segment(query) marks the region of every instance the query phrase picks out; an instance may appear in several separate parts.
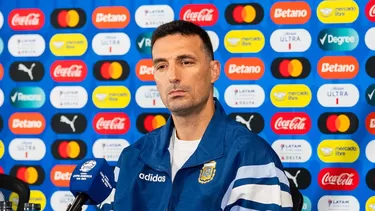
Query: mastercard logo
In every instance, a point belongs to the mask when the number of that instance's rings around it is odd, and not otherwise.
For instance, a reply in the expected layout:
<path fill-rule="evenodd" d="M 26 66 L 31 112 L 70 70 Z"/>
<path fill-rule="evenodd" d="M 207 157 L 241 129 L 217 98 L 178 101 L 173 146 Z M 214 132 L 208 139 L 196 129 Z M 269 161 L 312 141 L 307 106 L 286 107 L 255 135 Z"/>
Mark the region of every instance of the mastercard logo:
<path fill-rule="evenodd" d="M 51 148 L 53 157 L 58 160 L 80 160 L 84 158 L 86 156 L 87 152 L 87 147 L 86 143 L 81 140 L 57 140 L 52 144 Z"/>
<path fill-rule="evenodd" d="M 311 71 L 311 65 L 308 59 L 301 57 L 294 57 L 290 58 L 277 58 L 272 62 L 271 67 L 271 71 L 273 76 L 278 79 L 303 79 L 309 76 L 309 75 Z"/>
<path fill-rule="evenodd" d="M 103 60 L 95 63 L 94 68 L 94 76 L 97 80 L 102 81 L 123 81 L 127 79 L 130 73 L 130 69 L 128 63 L 124 61 L 120 60 L 104 61 Z"/>
<path fill-rule="evenodd" d="M 0 79 L 1 81 L 4 75 L 4 69 L 1 63 L 0 66 Z"/>
<path fill-rule="evenodd" d="M 325 134 L 352 134 L 357 131 L 357 130 L 359 126 L 359 120 L 357 116 L 353 113 L 349 112 L 333 113 L 335 112 L 328 112 L 321 114 L 318 119 L 318 126 L 320 131 Z"/>
<path fill-rule="evenodd" d="M 30 185 L 41 185 L 44 181 L 45 177 L 45 173 L 42 167 L 38 166 L 27 166 L 15 165 L 10 171 L 10 175 L 14 176 Z"/>
<path fill-rule="evenodd" d="M 4 170 L 0 165 L 0 174 L 4 174 Z"/>
<path fill-rule="evenodd" d="M 256 3 L 251 3 L 249 4 L 232 4 L 227 7 L 225 11 L 225 17 L 227 22 L 232 25 L 244 25 L 257 24 L 261 22 L 263 20 L 264 16 L 264 10 L 260 4 Z"/>
<path fill-rule="evenodd" d="M 86 18 L 86 14 L 83 9 L 77 8 L 60 8 L 62 9 L 57 9 L 52 12 L 51 17 L 51 22 L 52 26 L 59 29 L 66 28 L 80 28 L 84 26 L 86 22 L 87 16 Z"/>
<path fill-rule="evenodd" d="M 138 116 L 136 123 L 137 128 L 141 133 L 145 134 L 154 130 L 166 124 L 168 117 L 169 119 L 170 114 L 166 113 L 143 113 Z"/>

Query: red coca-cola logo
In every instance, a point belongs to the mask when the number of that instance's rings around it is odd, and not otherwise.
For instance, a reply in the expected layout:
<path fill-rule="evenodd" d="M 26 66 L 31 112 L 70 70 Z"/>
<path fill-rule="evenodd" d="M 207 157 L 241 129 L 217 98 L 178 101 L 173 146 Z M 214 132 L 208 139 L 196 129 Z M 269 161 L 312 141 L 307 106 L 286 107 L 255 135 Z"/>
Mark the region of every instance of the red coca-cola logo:
<path fill-rule="evenodd" d="M 365 9 L 365 13 L 367 17 L 370 21 L 375 22 L 375 1 L 369 1 L 366 5 Z"/>
<path fill-rule="evenodd" d="M 130 120 L 128 116 L 124 113 L 118 112 L 115 112 L 111 113 L 99 113 L 94 117 L 93 122 L 93 127 L 95 131 L 99 134 L 124 134 L 129 131 L 130 125 Z"/>
<path fill-rule="evenodd" d="M 15 9 L 10 12 L 8 16 L 8 23 L 11 29 L 16 30 L 38 30 L 42 28 L 45 22 L 45 20 L 44 13 L 39 9 L 33 8 L 31 9 Z"/>
<path fill-rule="evenodd" d="M 210 26 L 214 25 L 217 21 L 219 16 L 218 9 L 212 4 L 188 4 L 190 5 L 186 5 L 181 9 L 180 14 L 180 19 L 182 20 L 189 21 L 201 26 Z"/>
<path fill-rule="evenodd" d="M 277 113 L 272 117 L 271 122 L 271 127 L 273 131 L 277 134 L 305 134 L 310 130 L 311 126 L 311 120 L 308 114 L 307 114 L 303 112 L 279 112 L 281 113 Z"/>
<path fill-rule="evenodd" d="M 50 72 L 52 79 L 57 82 L 80 82 L 84 80 L 87 75 L 87 68 L 86 64 L 82 61 L 78 60 L 59 60 L 61 61 L 56 61 L 51 65 Z"/>
<path fill-rule="evenodd" d="M 358 186 L 359 182 L 359 177 L 358 173 L 355 169 L 351 168 L 325 168 L 320 171 L 318 175 L 319 185 L 325 190 L 353 190 Z"/>

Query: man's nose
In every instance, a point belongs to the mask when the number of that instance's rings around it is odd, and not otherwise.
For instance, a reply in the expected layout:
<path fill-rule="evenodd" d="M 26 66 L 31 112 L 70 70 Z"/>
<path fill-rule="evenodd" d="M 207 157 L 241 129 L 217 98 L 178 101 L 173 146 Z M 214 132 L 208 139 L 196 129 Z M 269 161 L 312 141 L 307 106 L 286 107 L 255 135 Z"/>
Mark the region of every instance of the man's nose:
<path fill-rule="evenodd" d="M 180 72 L 178 68 L 175 64 L 171 64 L 168 69 L 168 76 L 170 83 L 178 83 L 180 80 Z"/>

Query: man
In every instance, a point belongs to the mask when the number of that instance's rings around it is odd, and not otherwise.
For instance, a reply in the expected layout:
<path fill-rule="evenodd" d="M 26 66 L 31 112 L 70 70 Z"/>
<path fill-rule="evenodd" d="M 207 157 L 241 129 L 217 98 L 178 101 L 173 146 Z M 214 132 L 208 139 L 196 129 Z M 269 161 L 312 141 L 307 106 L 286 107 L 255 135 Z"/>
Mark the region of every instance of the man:
<path fill-rule="evenodd" d="M 115 170 L 117 183 L 115 194 L 111 209 L 118 211 L 149 211 L 181 211 L 254 210 L 291 210 L 293 205 L 288 180 L 284 173 L 282 165 L 277 155 L 266 141 L 226 115 L 219 101 L 213 97 L 213 83 L 218 80 L 220 73 L 220 63 L 214 59 L 212 46 L 208 35 L 202 28 L 189 22 L 179 20 L 162 25 L 155 30 L 152 37 L 152 55 L 155 81 L 163 103 L 171 111 L 171 116 L 164 126 L 147 134 L 128 147 L 123 150 Z M 101 209 L 106 210 L 105 205 Z"/>

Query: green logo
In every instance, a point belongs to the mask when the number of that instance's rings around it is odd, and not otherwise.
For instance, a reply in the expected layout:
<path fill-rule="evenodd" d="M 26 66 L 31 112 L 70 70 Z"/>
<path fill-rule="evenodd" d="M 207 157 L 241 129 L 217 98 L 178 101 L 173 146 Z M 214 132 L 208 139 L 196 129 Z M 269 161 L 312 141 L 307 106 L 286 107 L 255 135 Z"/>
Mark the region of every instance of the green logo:
<path fill-rule="evenodd" d="M 331 29 L 324 29 L 319 33 L 318 38 L 318 43 L 321 49 L 325 51 L 349 51 L 354 50 L 357 46 L 359 41 L 359 37 L 357 32 L 353 29 L 349 28 L 333 28 Z"/>
<path fill-rule="evenodd" d="M 368 103 L 369 104 L 373 106 L 375 106 L 375 84 L 373 84 L 369 86 L 366 90 L 366 100 Z"/>
<path fill-rule="evenodd" d="M 303 204 L 302 211 L 311 211 L 312 206 L 311 203 L 310 199 L 308 198 L 309 197 L 303 196 Z"/>
<path fill-rule="evenodd" d="M 145 54 L 151 54 L 151 42 L 152 32 L 146 32 L 148 33 L 143 33 L 138 36 L 136 40 L 136 45 L 139 52 Z"/>
<path fill-rule="evenodd" d="M 12 89 L 12 90 L 10 94 L 10 101 L 13 106 L 17 108 L 39 108 L 43 106 L 45 102 L 45 94 L 43 90 L 41 88 L 37 87 L 19 87 Z"/>

